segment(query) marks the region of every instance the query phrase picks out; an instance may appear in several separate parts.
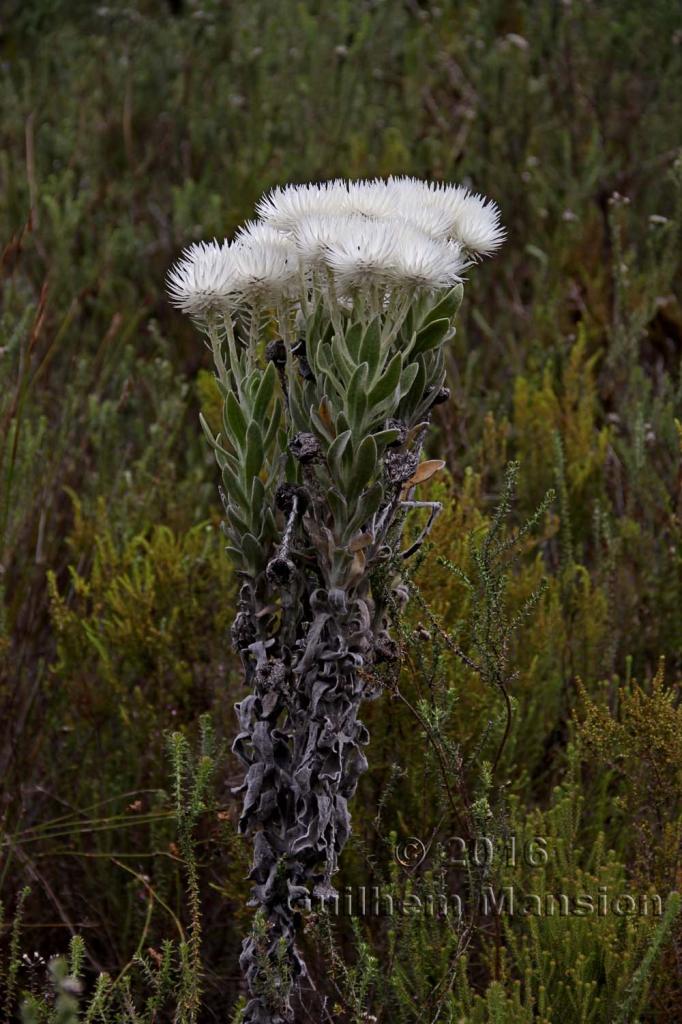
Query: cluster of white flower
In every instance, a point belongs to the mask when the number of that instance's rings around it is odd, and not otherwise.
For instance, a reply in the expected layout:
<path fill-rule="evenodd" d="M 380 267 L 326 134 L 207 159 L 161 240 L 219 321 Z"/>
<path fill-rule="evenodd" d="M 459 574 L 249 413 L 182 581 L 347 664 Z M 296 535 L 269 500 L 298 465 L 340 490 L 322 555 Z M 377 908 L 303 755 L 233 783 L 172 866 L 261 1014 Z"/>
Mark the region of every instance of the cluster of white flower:
<path fill-rule="evenodd" d="M 460 280 L 463 270 L 479 257 L 492 254 L 502 243 L 505 235 L 497 205 L 461 186 L 432 183 L 404 177 L 350 182 L 341 180 L 273 189 L 256 204 L 260 220 L 246 224 L 232 241 L 192 244 L 169 271 L 168 286 L 172 302 L 185 312 L 200 319 L 213 310 L 226 312 L 240 305 L 276 301 L 284 297 L 295 298 L 308 284 L 311 271 L 325 268 L 332 273 L 339 291 L 344 292 L 370 283 L 389 289 L 412 287 L 434 290 L 448 287 Z"/>

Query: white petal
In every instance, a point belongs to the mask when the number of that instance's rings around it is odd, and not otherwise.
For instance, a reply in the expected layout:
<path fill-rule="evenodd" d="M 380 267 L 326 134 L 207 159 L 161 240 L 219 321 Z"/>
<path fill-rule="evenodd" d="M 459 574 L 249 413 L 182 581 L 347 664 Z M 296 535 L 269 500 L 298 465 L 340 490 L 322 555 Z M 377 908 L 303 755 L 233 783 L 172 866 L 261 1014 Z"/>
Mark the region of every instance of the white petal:
<path fill-rule="evenodd" d="M 445 237 L 458 241 L 471 252 L 478 255 L 490 255 L 504 242 L 505 232 L 500 222 L 500 210 L 493 201 L 472 192 L 463 186 L 427 182 L 412 178 L 389 178 L 388 187 L 400 209 L 400 215 L 435 237 Z"/>
<path fill-rule="evenodd" d="M 237 276 L 233 247 L 226 242 L 221 244 L 215 241 L 207 243 L 202 242 L 191 244 L 169 271 L 167 279 L 168 290 L 172 303 L 190 316 L 202 318 L 212 311 L 224 311 L 234 305 L 238 298 Z"/>
<path fill-rule="evenodd" d="M 257 300 L 276 300 L 288 292 L 298 280 L 300 271 L 300 261 L 294 245 L 290 239 L 278 232 L 276 238 L 268 237 L 268 233 L 257 230 L 250 234 L 244 233 L 239 236 L 234 245 L 236 273 L 235 277 L 237 289 L 244 300 L 250 302 Z"/>

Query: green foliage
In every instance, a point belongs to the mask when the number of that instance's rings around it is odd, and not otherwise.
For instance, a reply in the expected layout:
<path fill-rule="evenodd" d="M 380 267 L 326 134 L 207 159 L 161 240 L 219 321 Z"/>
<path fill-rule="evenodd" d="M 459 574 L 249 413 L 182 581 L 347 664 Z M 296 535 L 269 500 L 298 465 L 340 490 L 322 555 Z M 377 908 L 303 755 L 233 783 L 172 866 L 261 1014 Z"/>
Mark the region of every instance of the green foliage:
<path fill-rule="evenodd" d="M 178 844 L 186 875 L 185 895 L 189 919 L 188 935 L 177 921 L 180 937 L 177 942 L 164 940 L 161 951 L 149 947 L 146 957 L 141 950 L 151 922 L 151 900 L 144 931 L 133 956 L 115 978 L 103 971 L 99 972 L 89 993 L 84 992 L 85 963 L 88 953 L 84 940 L 78 933 L 72 936 L 66 957 L 52 957 L 48 963 L 37 954 L 21 957 L 20 944 L 26 901 L 32 896 L 29 888 L 22 890 L 17 900 L 6 957 L 0 956 L 0 995 L 3 999 L 4 1020 L 11 1021 L 16 1002 L 20 1002 L 21 1021 L 26 1024 L 75 1024 L 79 1021 L 109 1024 L 122 1020 L 134 1020 L 143 1024 L 154 1024 L 168 1010 L 179 1024 L 192 1024 L 196 1021 L 202 992 L 201 912 L 197 862 L 198 826 L 201 817 L 214 808 L 213 776 L 217 752 L 210 717 L 205 715 L 200 722 L 200 735 L 195 753 L 182 733 L 174 733 L 167 739 Z M 39 978 L 40 968 L 45 968 L 43 979 Z"/>
<path fill-rule="evenodd" d="M 473 274 L 444 360 L 453 399 L 440 407 L 428 449 L 447 461 L 449 477 L 423 490 L 444 505 L 414 583 L 425 605 L 412 598 L 404 624 L 404 670 L 395 700 L 387 694 L 369 709 L 373 767 L 362 783 L 342 883 L 371 885 L 374 878 L 417 893 L 441 883 L 435 848 L 459 832 L 467 807 L 499 838 L 524 829 L 553 837 L 563 854 L 531 877 L 547 889 L 602 883 L 667 895 L 679 880 L 679 699 L 682 640 L 681 443 L 678 136 L 682 98 L 678 11 L 669 3 L 464 3 L 186 3 L 179 17 L 158 0 L 106 5 L 11 2 L 2 28 L 0 161 L 2 257 L 0 443 L 0 894 L 4 900 L 2 1013 L 40 1021 L 77 998 L 81 1019 L 170 1020 L 182 998 L 187 1014 L 202 990 L 202 1014 L 239 1018 L 235 963 L 246 919 L 246 852 L 234 837 L 231 763 L 219 762 L 220 804 L 191 820 L 202 913 L 203 974 L 178 993 L 192 961 L 187 851 L 181 850 L 165 770 L 166 732 L 195 735 L 203 712 L 212 708 L 218 737 L 231 736 L 239 684 L 226 639 L 236 587 L 218 536 L 213 465 L 197 423 L 200 407 L 213 437 L 222 431 L 223 395 L 207 371 L 212 357 L 162 299 L 164 271 L 188 240 L 230 233 L 270 184 L 321 177 L 400 173 L 470 182 L 501 204 L 510 239 L 497 260 Z M 335 926 L 333 981 L 311 934 L 306 955 L 320 997 L 337 1019 L 432 1020 L 454 1021 L 669 1020 L 679 1011 L 681 938 L 669 919 L 516 919 L 467 929 L 416 916 Z M 504 653 L 513 717 L 497 768 L 491 771 L 507 720 L 500 694 L 451 647 L 473 659 L 497 585 L 484 587 L 475 559 L 501 500 L 508 460 L 519 463 L 517 496 L 497 538 L 510 540 L 553 488 L 557 496 L 505 568 L 501 608 L 510 624 L 545 586 Z M 359 379 L 339 394 L 350 436 L 333 451 L 334 472 L 354 476 L 359 444 L 369 431 Z M 267 534 L 268 480 L 254 496 L 240 459 L 231 492 L 253 537 Z M 349 354 L 380 390 L 396 385 L 406 366 L 377 361 L 376 335 L 368 330 Z M 87 941 L 86 959 L 39 980 L 20 953 L 66 960 L 71 927 Z M 391 833 L 435 842 L 424 864 L 408 878 L 394 861 Z M 424 361 L 449 309 L 440 309 L 418 331 Z M 445 866 L 449 892 L 482 883 L 477 873 Z M 191 807 L 196 777 L 185 770 L 182 804 Z M 32 890 L 19 916 L 14 901 L 28 881 Z M 669 682 L 654 681 L 663 655 Z"/>
<path fill-rule="evenodd" d="M 590 848 L 579 845 L 584 812 L 580 776 L 572 769 L 568 781 L 553 791 L 548 809 L 527 815 L 516 800 L 511 802 L 503 840 L 474 846 L 434 843 L 427 862 L 415 869 L 392 869 L 388 877 L 374 880 L 381 894 L 373 905 L 385 911 L 377 920 L 362 924 L 378 936 L 381 929 L 383 971 L 368 955 L 367 940 L 356 926 L 355 964 L 350 970 L 339 954 L 334 937 L 343 920 L 325 912 L 312 927 L 317 939 L 326 945 L 339 993 L 339 1019 L 356 1022 L 357 991 L 363 992 L 363 1003 L 376 1017 L 404 1023 L 425 1019 L 472 1024 L 530 1024 L 533 1020 L 549 1024 L 557 1020 L 611 1022 L 641 1019 L 652 984 L 663 976 L 658 959 L 680 914 L 680 896 L 676 893 L 664 899 L 652 889 L 632 890 L 625 869 L 599 833 Z M 476 900 L 480 923 L 491 935 L 485 954 L 493 979 L 482 992 L 471 980 L 477 973 L 463 924 L 471 897 L 463 882 L 472 861 L 485 862 L 489 875 Z"/>

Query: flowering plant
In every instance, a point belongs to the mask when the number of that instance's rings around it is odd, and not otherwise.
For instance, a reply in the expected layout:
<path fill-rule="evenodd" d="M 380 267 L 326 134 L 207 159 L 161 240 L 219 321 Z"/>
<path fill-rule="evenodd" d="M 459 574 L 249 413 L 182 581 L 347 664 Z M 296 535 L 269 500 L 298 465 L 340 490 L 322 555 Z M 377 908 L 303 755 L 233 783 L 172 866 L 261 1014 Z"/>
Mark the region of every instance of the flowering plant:
<path fill-rule="evenodd" d="M 245 225 L 232 241 L 191 244 L 168 274 L 171 300 L 204 327 L 212 352 L 223 403 L 223 429 L 216 437 L 201 419 L 221 471 L 226 536 L 242 585 L 231 637 L 242 658 L 249 693 L 236 707 L 240 729 L 233 748 L 246 767 L 240 830 L 254 837 L 253 902 L 261 912 L 240 959 L 251 997 L 244 1015 L 245 1024 L 282 1024 L 293 1020 L 292 998 L 306 970 L 296 946 L 297 903 L 312 894 L 322 898 L 333 895 L 332 878 L 351 829 L 347 805 L 367 764 L 363 750 L 369 735 L 357 716 L 362 699 L 378 695 L 370 667 L 399 655 L 389 633 L 389 611 L 406 600 L 399 565 L 421 545 L 440 506 L 414 498 L 415 488 L 444 465 L 420 458 L 432 408 L 446 399 L 444 352 L 462 296 L 462 274 L 480 257 L 495 252 L 505 237 L 496 205 L 462 187 L 392 177 L 384 180 L 278 187 L 258 202 L 258 220 Z M 406 515 L 416 508 L 429 513 L 418 539 L 405 549 L 402 540 Z"/>

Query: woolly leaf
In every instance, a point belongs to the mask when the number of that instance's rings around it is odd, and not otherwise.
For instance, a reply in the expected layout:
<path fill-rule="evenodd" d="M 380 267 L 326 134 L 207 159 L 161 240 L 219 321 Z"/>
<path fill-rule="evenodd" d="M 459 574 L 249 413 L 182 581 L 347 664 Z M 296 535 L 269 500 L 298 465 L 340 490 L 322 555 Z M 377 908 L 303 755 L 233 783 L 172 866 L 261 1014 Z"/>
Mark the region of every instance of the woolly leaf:
<path fill-rule="evenodd" d="M 246 563 L 242 550 L 230 545 L 226 545 L 225 550 L 239 569 L 240 568 L 245 567 Z"/>
<path fill-rule="evenodd" d="M 323 419 L 320 411 L 326 408 L 321 402 L 319 407 L 310 406 L 309 417 L 309 421 L 306 429 L 309 430 L 311 425 L 314 427 L 315 431 L 322 440 L 328 445 L 334 441 L 334 435 L 333 430 L 328 427 L 328 418 Z"/>
<path fill-rule="evenodd" d="M 349 495 L 354 498 L 363 491 L 376 472 L 378 461 L 377 447 L 373 437 L 369 435 L 363 439 L 357 450 L 354 463 L 351 483 L 349 489 Z"/>
<path fill-rule="evenodd" d="M 383 487 L 380 481 L 376 481 L 373 485 L 366 490 L 359 498 L 355 507 L 355 512 L 347 527 L 347 533 L 351 536 L 364 525 L 368 524 L 370 519 L 378 510 L 381 505 L 384 498 L 384 492 Z"/>
<path fill-rule="evenodd" d="M 247 532 L 242 536 L 241 541 L 242 548 L 247 564 L 257 573 L 264 563 L 265 556 L 261 546 L 253 535 Z"/>
<path fill-rule="evenodd" d="M 334 522 L 337 534 L 343 532 L 348 518 L 348 509 L 346 501 L 342 494 L 335 488 L 330 488 L 327 492 L 327 499 L 334 517 Z"/>
<path fill-rule="evenodd" d="M 341 433 L 345 431 L 350 429 L 350 424 L 347 417 L 343 411 L 340 411 L 336 418 L 337 433 Z"/>
<path fill-rule="evenodd" d="M 211 447 L 214 448 L 216 447 L 216 441 L 204 416 L 203 413 L 199 413 L 200 424 L 205 435 Z"/>
<path fill-rule="evenodd" d="M 395 442 L 400 436 L 400 431 L 394 428 L 384 430 L 374 433 L 373 436 L 377 446 L 386 446 Z"/>
<path fill-rule="evenodd" d="M 385 372 L 371 390 L 369 394 L 369 405 L 372 409 L 395 391 L 399 383 L 402 369 L 402 354 L 397 352 L 388 365 Z"/>
<path fill-rule="evenodd" d="M 336 365 L 332 353 L 331 345 L 325 342 L 319 345 L 319 364 L 320 370 L 318 376 L 323 376 L 325 379 L 325 383 L 329 383 L 339 395 L 343 395 L 344 391 L 344 387 L 336 370 Z M 325 387 L 325 391 L 329 391 L 328 387 Z"/>
<path fill-rule="evenodd" d="M 265 488 L 260 477 L 256 476 L 253 479 L 251 489 L 251 519 L 252 527 L 260 523 L 265 496 Z"/>
<path fill-rule="evenodd" d="M 417 355 L 438 347 L 445 339 L 450 329 L 450 320 L 447 318 L 440 319 L 431 321 L 423 328 L 418 332 L 415 343 L 412 350 L 412 355 Z"/>
<path fill-rule="evenodd" d="M 230 505 L 226 511 L 227 517 L 236 534 L 243 536 L 249 532 L 249 526 L 243 517 L 241 517 L 234 506 Z"/>
<path fill-rule="evenodd" d="M 303 396 L 298 381 L 290 380 L 289 384 L 288 405 L 290 413 L 292 425 L 295 431 L 300 431 L 308 428 L 308 421 L 304 411 Z"/>
<path fill-rule="evenodd" d="M 351 438 L 351 431 L 347 430 L 339 434 L 330 447 L 327 456 L 327 462 L 333 477 L 341 483 L 344 481 L 344 455 L 347 451 L 349 442 Z"/>
<path fill-rule="evenodd" d="M 406 368 L 401 375 L 400 384 L 400 392 L 402 398 L 409 393 L 415 380 L 416 380 L 419 370 L 419 365 L 416 363 L 411 363 Z"/>
<path fill-rule="evenodd" d="M 318 414 L 321 420 L 329 432 L 334 436 L 335 433 L 329 401 L 326 395 L 323 395 L 320 401 L 318 409 Z"/>
<path fill-rule="evenodd" d="M 362 324 L 358 323 L 354 323 L 346 332 L 345 337 L 346 346 L 351 356 L 356 362 L 359 361 L 359 355 L 360 347 L 363 336 Z"/>
<path fill-rule="evenodd" d="M 247 433 L 247 424 L 242 410 L 233 392 L 229 392 L 224 407 L 224 424 L 226 432 L 231 440 L 239 449 L 243 450 L 246 441 Z"/>
<path fill-rule="evenodd" d="M 355 366 L 342 336 L 335 335 L 331 345 L 332 356 L 336 367 L 340 372 L 344 382 L 350 381 L 355 370 Z"/>
<path fill-rule="evenodd" d="M 367 391 L 368 369 L 367 363 L 362 363 L 357 367 L 349 384 L 346 399 L 346 408 L 354 430 L 360 430 L 367 406 Z"/>
<path fill-rule="evenodd" d="M 280 421 L 282 409 L 279 399 L 275 404 L 269 421 L 267 425 L 263 446 L 265 453 L 269 452 L 275 438 Z"/>
<path fill-rule="evenodd" d="M 361 343 L 359 356 L 360 361 L 368 363 L 369 378 L 373 381 L 379 367 L 381 355 L 381 320 L 377 316 L 369 325 L 365 333 Z"/>
<path fill-rule="evenodd" d="M 253 408 L 253 419 L 260 422 L 265 414 L 270 403 L 273 393 L 277 377 L 274 363 L 269 362 L 265 371 L 262 376 L 256 395 Z"/>
<path fill-rule="evenodd" d="M 250 503 L 248 498 L 236 474 L 233 474 L 225 464 L 222 469 L 222 477 L 224 490 L 226 495 L 230 502 L 236 501 L 243 510 L 248 510 Z"/>
<path fill-rule="evenodd" d="M 261 430 L 259 425 L 255 420 L 249 424 L 246 436 L 246 455 L 244 469 L 244 478 L 249 481 L 260 472 L 263 462 L 263 440 Z"/>
<path fill-rule="evenodd" d="M 463 285 L 458 283 L 434 306 L 428 310 L 423 319 L 423 324 L 425 325 L 442 318 L 446 318 L 451 321 L 458 311 L 463 297 Z"/>
<path fill-rule="evenodd" d="M 418 369 L 411 387 L 407 395 L 404 395 L 400 406 L 400 413 L 403 418 L 409 420 L 417 408 L 420 402 L 423 398 L 426 386 L 426 372 L 423 364 L 423 360 L 420 359 L 417 364 Z"/>

